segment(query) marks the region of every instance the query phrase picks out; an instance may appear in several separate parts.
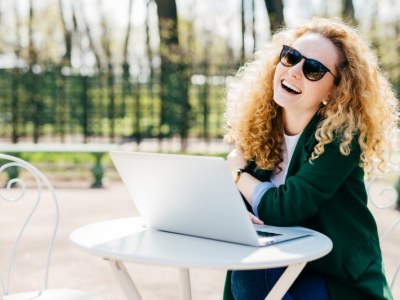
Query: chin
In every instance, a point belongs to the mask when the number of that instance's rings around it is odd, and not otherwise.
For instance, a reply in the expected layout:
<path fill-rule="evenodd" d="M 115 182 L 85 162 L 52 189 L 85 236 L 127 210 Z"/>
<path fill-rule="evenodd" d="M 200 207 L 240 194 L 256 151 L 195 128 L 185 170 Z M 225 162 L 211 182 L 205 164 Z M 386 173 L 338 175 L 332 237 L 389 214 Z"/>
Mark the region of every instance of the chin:
<path fill-rule="evenodd" d="M 293 99 L 288 99 L 290 98 L 286 96 L 281 94 L 282 93 L 276 92 L 278 93 L 274 93 L 273 98 L 275 103 L 284 108 L 289 107 L 294 103 Z"/>

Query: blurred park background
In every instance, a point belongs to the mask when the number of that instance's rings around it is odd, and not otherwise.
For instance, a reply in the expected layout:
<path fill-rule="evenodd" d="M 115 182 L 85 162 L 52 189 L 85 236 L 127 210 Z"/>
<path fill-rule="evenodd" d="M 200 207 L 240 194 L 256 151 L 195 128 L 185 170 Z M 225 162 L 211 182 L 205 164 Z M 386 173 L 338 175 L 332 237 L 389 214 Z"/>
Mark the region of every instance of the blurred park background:
<path fill-rule="evenodd" d="M 0 0 L 0 145 L 21 143 L 86 144 L 94 143 L 132 145 L 129 149 L 140 150 L 226 154 L 230 146 L 223 144 L 225 97 L 226 84 L 239 68 L 270 40 L 271 34 L 283 26 L 292 27 L 314 16 L 342 18 L 357 27 L 379 57 L 382 69 L 390 80 L 396 92 L 400 95 L 400 2 L 395 0 L 219 0 L 117 0 Z M 50 167 L 64 162 L 83 167 L 93 157 L 74 154 L 20 153 L 31 162 L 50 163 Z"/>
<path fill-rule="evenodd" d="M 272 32 L 283 26 L 292 27 L 313 16 L 340 17 L 355 25 L 381 58 L 381 66 L 398 93 L 400 89 L 400 2 L 393 0 L 336 0 L 332 1 L 314 0 L 225 0 L 221 1 L 163 0 L 0 0 L 0 141 L 9 143 L 30 142 L 90 143 L 95 142 L 114 143 L 133 142 L 139 144 L 147 139 L 165 139 L 178 138 L 184 152 L 191 137 L 208 141 L 221 138 L 224 133 L 224 100 L 225 84 L 238 68 L 269 40 Z"/>
<path fill-rule="evenodd" d="M 271 34 L 283 26 L 292 27 L 314 16 L 342 18 L 357 27 L 379 57 L 382 68 L 399 96 L 400 92 L 400 1 L 393 0 L 130 0 L 0 0 L 0 153 L 4 144 L 119 144 L 121 149 L 225 155 L 230 147 L 222 142 L 224 131 L 225 87 L 237 70 L 270 40 Z M 136 212 L 108 157 L 102 159 L 107 167 L 105 188 L 101 190 L 88 190 L 93 159 L 90 154 L 40 153 L 17 154 L 39 167 L 48 175 L 60 192 L 64 217 L 59 249 L 55 250 L 59 266 L 55 281 L 84 289 L 91 286 L 108 299 L 122 299 L 121 291 L 116 292 L 109 284 L 111 276 L 109 271 L 103 271 L 103 260 L 94 268 L 92 257 L 68 244 L 68 233 L 78 226 L 106 218 L 130 216 Z M 204 285 L 194 287 L 197 299 L 220 299 L 224 273 L 206 270 L 197 277 Z M 151 299 L 173 299 L 177 296 L 165 296 L 176 291 L 165 284 L 159 293 L 154 288 L 155 284 L 142 279 Z M 380 218 L 395 220 L 400 212 L 393 210 Z M 398 173 L 390 176 L 390 182 L 400 187 Z M 392 242 L 391 253 L 398 252 L 398 235 Z M 74 262 L 71 269 L 64 264 L 67 260 Z M 170 275 L 159 275 L 161 283 Z M 7 226 L 15 219 L 11 217 Z"/>

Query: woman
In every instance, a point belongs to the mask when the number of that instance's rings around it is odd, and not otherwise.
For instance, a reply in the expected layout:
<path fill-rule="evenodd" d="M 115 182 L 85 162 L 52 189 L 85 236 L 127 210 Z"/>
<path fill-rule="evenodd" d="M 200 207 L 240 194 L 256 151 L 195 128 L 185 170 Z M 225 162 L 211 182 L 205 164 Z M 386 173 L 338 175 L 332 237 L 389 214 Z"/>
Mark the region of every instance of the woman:
<path fill-rule="evenodd" d="M 363 175 L 370 175 L 376 170 L 383 170 L 386 164 L 391 132 L 398 124 L 397 100 L 387 81 L 379 71 L 377 60 L 354 29 L 337 20 L 314 19 L 295 29 L 277 33 L 268 47 L 257 54 L 255 59 L 241 69 L 228 90 L 227 125 L 227 140 L 235 143 L 237 148 L 228 155 L 228 163 L 235 176 L 236 185 L 253 211 L 252 222 L 280 226 L 300 225 L 316 230 L 330 237 L 333 243 L 333 250 L 326 256 L 307 265 L 283 299 L 392 299 L 384 274 L 376 224 L 367 206 L 367 197 Z M 270 270 L 238 271 L 228 272 L 223 299 L 264 299 L 284 269 L 279 268 Z"/>

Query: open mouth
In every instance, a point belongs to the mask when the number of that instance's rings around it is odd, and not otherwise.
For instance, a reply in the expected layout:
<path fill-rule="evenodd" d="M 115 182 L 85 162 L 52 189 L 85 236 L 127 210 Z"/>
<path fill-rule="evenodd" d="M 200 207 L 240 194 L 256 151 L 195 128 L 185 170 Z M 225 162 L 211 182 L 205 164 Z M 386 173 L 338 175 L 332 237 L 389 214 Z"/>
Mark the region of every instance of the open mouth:
<path fill-rule="evenodd" d="M 302 91 L 298 88 L 292 85 L 285 80 L 282 80 L 281 83 L 282 88 L 289 92 L 297 95 L 302 93 Z"/>

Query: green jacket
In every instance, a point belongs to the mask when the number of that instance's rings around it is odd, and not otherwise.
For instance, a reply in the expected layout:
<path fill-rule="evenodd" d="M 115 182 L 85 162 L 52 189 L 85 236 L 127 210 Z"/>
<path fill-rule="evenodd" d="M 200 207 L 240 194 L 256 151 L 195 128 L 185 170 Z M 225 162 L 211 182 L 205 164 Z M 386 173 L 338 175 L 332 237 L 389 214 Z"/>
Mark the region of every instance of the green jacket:
<path fill-rule="evenodd" d="M 284 185 L 268 190 L 263 196 L 258 209 L 259 216 L 266 224 L 278 226 L 289 226 L 298 225 L 313 229 L 326 235 L 333 241 L 333 249 L 328 255 L 315 261 L 308 263 L 306 267 L 317 271 L 324 275 L 327 281 L 328 292 L 331 300 L 344 300 L 393 299 L 384 274 L 376 224 L 367 206 L 367 196 L 364 181 L 364 170 L 359 166 L 360 160 L 360 150 L 357 140 L 354 139 L 350 155 L 345 156 L 340 153 L 338 141 L 325 145 L 325 153 L 312 162 L 308 161 L 317 142 L 314 136 L 320 120 L 320 116 L 315 116 L 307 126 L 300 137 L 291 160 Z M 249 172 L 262 181 L 268 181 L 272 171 L 256 170 L 253 164 L 249 164 L 253 166 Z M 224 299 L 232 299 L 230 275 L 229 270 L 225 284 Z"/>

